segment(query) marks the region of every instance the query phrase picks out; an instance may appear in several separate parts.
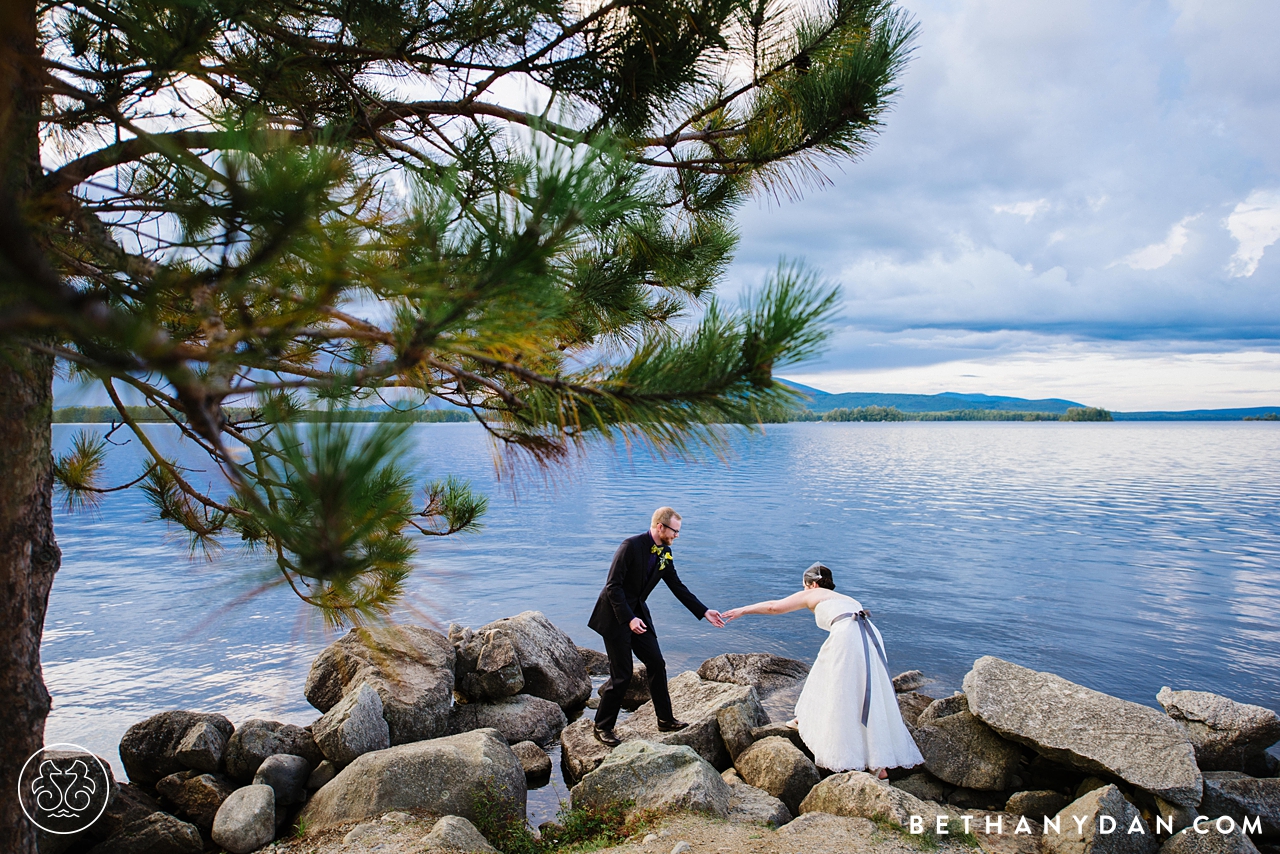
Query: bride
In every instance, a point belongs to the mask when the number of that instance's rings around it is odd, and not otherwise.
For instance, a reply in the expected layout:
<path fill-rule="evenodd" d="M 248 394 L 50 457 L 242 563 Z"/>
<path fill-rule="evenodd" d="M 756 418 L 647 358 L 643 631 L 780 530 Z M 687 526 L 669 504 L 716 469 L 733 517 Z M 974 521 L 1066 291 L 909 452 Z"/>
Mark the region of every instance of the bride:
<path fill-rule="evenodd" d="M 924 761 L 901 716 L 889 673 L 882 638 L 857 599 L 835 592 L 831 569 L 817 562 L 803 573 L 803 589 L 781 600 L 766 601 L 726 611 L 722 615 L 726 622 L 751 614 L 781 614 L 805 608 L 812 610 L 819 627 L 830 632 L 812 667 L 795 709 L 800 736 L 812 752 L 817 765 L 833 772 L 874 769 L 883 780 L 889 767 L 914 767 Z"/>

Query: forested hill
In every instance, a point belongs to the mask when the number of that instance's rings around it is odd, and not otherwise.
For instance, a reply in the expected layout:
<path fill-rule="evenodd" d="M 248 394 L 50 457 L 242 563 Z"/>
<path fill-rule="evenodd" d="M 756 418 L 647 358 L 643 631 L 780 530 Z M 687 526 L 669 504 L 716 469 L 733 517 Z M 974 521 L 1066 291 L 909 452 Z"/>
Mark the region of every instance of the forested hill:
<path fill-rule="evenodd" d="M 981 394 L 963 394 L 947 392 L 931 395 L 852 392 L 833 394 L 785 380 L 780 380 L 811 398 L 803 404 L 812 412 L 820 413 L 839 408 L 853 409 L 870 406 L 893 407 L 902 412 L 944 412 L 960 410 L 995 410 L 1015 412 L 1037 412 L 1063 414 L 1070 408 L 1084 408 L 1085 404 L 1062 399 L 1027 400 L 1022 398 Z"/>

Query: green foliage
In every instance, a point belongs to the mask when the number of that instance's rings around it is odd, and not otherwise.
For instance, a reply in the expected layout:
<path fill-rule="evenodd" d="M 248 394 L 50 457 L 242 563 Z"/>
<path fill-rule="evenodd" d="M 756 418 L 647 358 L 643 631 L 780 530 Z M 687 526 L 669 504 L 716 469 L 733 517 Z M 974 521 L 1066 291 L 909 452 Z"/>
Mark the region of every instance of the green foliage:
<path fill-rule="evenodd" d="M 55 481 L 63 495 L 67 512 L 96 508 L 100 502 L 102 493 L 99 484 L 99 477 L 106 457 L 107 449 L 105 440 L 87 431 L 77 431 L 73 438 L 71 450 L 66 454 L 55 457 L 54 464 Z"/>
<path fill-rule="evenodd" d="M 772 377 L 776 369 L 814 356 L 827 337 L 837 294 L 797 265 L 783 265 L 737 307 L 713 298 L 737 243 L 732 216 L 752 194 L 795 191 L 864 152 L 881 126 L 908 54 L 914 27 L 889 0 L 832 0 L 791 6 L 772 0 L 646 0 L 642 3 L 435 4 L 194 0 L 53 0 L 36 8 L 38 61 L 14 66 L 18 89 L 43 93 L 38 116 L 0 117 L 3 127 L 30 127 L 31 137 L 0 150 L 4 172 L 33 179 L 0 186 L 0 211 L 22 212 L 0 249 L 14 274 L 5 292 L 3 335 L 53 353 L 76 377 L 100 381 L 115 411 L 63 411 L 58 418 L 114 421 L 152 457 L 138 482 L 159 517 L 190 535 L 193 550 L 210 553 L 235 536 L 275 557 L 281 579 L 334 623 L 372 620 L 394 605 L 421 536 L 474 531 L 486 503 L 449 476 L 426 485 L 419 505 L 403 464 L 405 422 L 471 417 L 495 439 L 507 463 L 553 464 L 600 438 L 642 442 L 674 455 L 724 447 L 725 427 L 778 420 L 801 399 Z M 150 442 L 144 423 L 169 422 L 216 463 L 212 477 L 198 483 Z M 60 461 L 59 481 L 70 502 L 92 503 L 102 456 L 84 444 Z M 342 428 L 387 399 L 452 403 L 451 412 L 417 409 L 365 433 Z M 524 92 L 545 100 L 529 110 Z"/>
<path fill-rule="evenodd" d="M 492 845 L 504 854 L 560 854 L 589 851 L 618 844 L 643 831 L 656 822 L 659 814 L 646 810 L 635 811 L 633 802 L 619 802 L 600 807 L 576 807 L 562 801 L 557 823 L 546 826 L 539 838 L 533 835 L 521 814 L 507 810 L 490 785 L 486 785 L 473 800 L 475 816 L 472 822 Z"/>
<path fill-rule="evenodd" d="M 1114 421 L 1110 411 L 1100 407 L 1071 407 L 1061 416 L 1060 421 L 1083 421 L 1106 422 Z"/>
<path fill-rule="evenodd" d="M 1269 412 L 1261 415 L 1253 416 L 1244 416 L 1243 421 L 1275 421 L 1280 420 L 1280 414 L 1273 412 Z"/>

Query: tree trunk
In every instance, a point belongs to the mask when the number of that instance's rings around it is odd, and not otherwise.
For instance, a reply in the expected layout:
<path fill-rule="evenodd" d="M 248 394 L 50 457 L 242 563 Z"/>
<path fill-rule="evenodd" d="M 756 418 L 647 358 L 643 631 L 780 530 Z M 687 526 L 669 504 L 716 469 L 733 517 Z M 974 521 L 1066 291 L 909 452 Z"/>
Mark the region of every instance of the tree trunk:
<path fill-rule="evenodd" d="M 0 852 L 36 854 L 35 828 L 26 818 L 16 797 L 20 771 L 27 758 L 43 746 L 44 727 L 51 701 L 42 679 L 40 648 L 49 593 L 61 556 L 53 534 L 51 430 L 53 360 L 15 341 L 0 341 L 0 698 L 4 711 L 0 724 Z M 0 183 L 12 212 L 20 212 L 40 168 L 38 134 L 40 109 L 39 68 L 34 0 L 0 2 Z M 17 269 L 0 256 L 0 307 L 4 296 L 15 292 Z"/>

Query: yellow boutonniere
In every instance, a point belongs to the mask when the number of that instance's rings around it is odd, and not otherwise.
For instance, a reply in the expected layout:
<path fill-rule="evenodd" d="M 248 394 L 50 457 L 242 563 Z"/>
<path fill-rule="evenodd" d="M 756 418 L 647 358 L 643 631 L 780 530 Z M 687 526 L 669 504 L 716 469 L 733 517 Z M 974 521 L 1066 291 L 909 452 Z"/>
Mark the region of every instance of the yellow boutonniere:
<path fill-rule="evenodd" d="M 657 545 L 651 546 L 651 554 L 659 554 L 658 572 L 663 571 L 672 560 L 672 554 L 669 550 L 663 553 L 663 546 Z"/>

